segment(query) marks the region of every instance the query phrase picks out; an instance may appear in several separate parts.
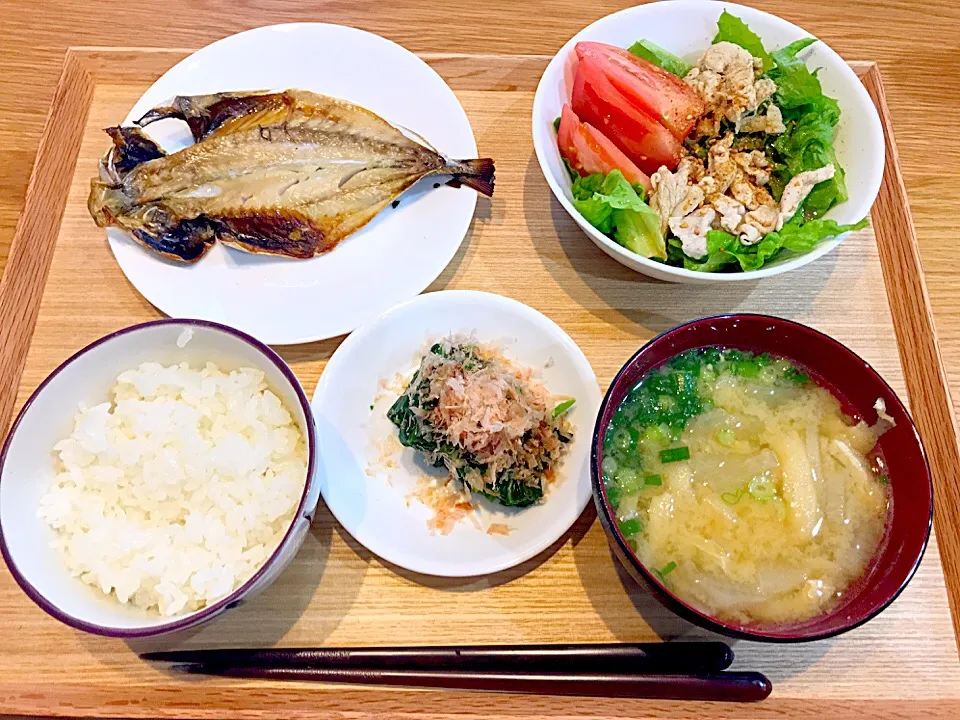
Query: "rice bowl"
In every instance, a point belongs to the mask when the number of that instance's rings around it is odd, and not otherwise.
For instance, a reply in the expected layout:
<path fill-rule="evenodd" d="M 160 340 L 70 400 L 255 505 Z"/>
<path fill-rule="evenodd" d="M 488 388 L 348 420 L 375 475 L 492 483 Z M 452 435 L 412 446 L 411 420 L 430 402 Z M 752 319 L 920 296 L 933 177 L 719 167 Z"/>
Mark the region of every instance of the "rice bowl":
<path fill-rule="evenodd" d="M 301 386 L 288 366 L 272 350 L 251 337 L 230 328 L 203 321 L 169 319 L 130 327 L 102 338 L 75 354 L 48 376 L 24 405 L 6 439 L 0 459 L 0 549 L 14 578 L 29 597 L 52 616 L 80 630 L 108 636 L 145 637 L 195 626 L 242 602 L 268 586 L 290 562 L 305 539 L 319 499 L 319 487 L 314 478 L 317 456 L 313 417 Z M 69 571 L 64 562 L 61 548 L 53 547 L 58 536 L 40 516 L 41 500 L 50 491 L 55 476 L 66 466 L 50 449 L 73 433 L 77 408 L 82 404 L 91 409 L 104 402 L 121 374 L 148 361 L 169 367 L 184 362 L 196 369 L 213 362 L 227 375 L 242 368 L 252 368 L 264 375 L 266 383 L 303 435 L 305 473 L 295 494 L 292 513 L 288 507 L 266 508 L 260 499 L 253 500 L 265 523 L 271 515 L 276 515 L 272 540 L 242 568 L 237 563 L 233 580 L 221 559 L 218 583 L 213 572 L 200 584 L 192 609 L 190 597 L 176 615 L 162 615 L 155 606 L 145 610 L 146 601 L 119 603 L 115 589 L 110 596 Z M 238 554 L 225 543 L 219 548 L 226 558 Z M 113 587 L 130 588 L 132 581 L 127 577 Z M 71 464 L 83 460 L 69 455 L 75 448 L 67 451 Z M 118 547 L 96 552 L 118 553 Z M 282 443 L 272 448 L 282 454 Z M 233 589 L 220 596 L 228 584 Z M 237 465 L 241 471 L 248 460 Z"/>
<path fill-rule="evenodd" d="M 149 362 L 120 374 L 109 401 L 90 407 L 80 406 L 72 433 L 54 447 L 61 469 L 40 502 L 39 516 L 57 533 L 54 543 L 71 574 L 126 603 L 167 616 L 200 609 L 235 590 L 277 548 L 292 518 L 306 479 L 306 448 L 303 434 L 277 396 L 268 388 L 263 371 L 247 367 L 224 374 L 213 362 L 198 370 L 183 362 L 169 367 Z"/>

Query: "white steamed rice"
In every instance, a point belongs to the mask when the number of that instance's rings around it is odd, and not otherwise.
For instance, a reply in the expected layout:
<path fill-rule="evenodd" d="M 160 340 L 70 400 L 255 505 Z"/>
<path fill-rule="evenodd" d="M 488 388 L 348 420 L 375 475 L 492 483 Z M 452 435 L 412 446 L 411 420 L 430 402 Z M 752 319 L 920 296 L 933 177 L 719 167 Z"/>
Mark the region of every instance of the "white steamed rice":
<path fill-rule="evenodd" d="M 191 369 L 187 363 L 165 367 L 157 363 L 143 363 L 139 368 L 121 373 L 111 393 L 113 401 L 79 409 L 72 434 L 54 447 L 59 471 L 40 504 L 39 516 L 55 531 L 54 544 L 72 575 L 126 603 L 167 616 L 200 609 L 225 596 L 249 579 L 278 545 L 290 525 L 306 482 L 307 448 L 301 428 L 268 386 L 263 372 L 250 368 L 224 373 L 210 362 L 201 370 Z"/>

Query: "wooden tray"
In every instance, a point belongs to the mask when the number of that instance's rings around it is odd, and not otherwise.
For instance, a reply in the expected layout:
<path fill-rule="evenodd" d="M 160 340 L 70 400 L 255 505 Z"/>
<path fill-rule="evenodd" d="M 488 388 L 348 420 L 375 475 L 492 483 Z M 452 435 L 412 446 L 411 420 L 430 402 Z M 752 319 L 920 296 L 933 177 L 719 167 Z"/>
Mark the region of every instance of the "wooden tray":
<path fill-rule="evenodd" d="M 900 394 L 909 397 L 933 462 L 937 492 L 938 532 L 912 584 L 890 609 L 863 627 L 840 638 L 796 647 L 735 643 L 737 666 L 767 672 L 776 686 L 771 699 L 752 706 L 538 697 L 181 678 L 141 663 L 134 652 L 155 647 L 449 643 L 516 643 L 694 638 L 705 634 L 670 614 L 618 570 L 592 508 L 550 549 L 518 569 L 469 581 L 425 578 L 385 565 L 344 533 L 321 504 L 311 535 L 292 566 L 264 595 L 189 635 L 136 644 L 84 635 L 58 623 L 31 603 L 4 569 L 0 574 L 0 713 L 69 716 L 241 718 L 344 717 L 717 717 L 960 717 L 960 669 L 948 595 L 958 598 L 960 534 L 952 521 L 960 507 L 957 429 L 946 387 L 878 70 L 874 64 L 856 65 L 879 108 L 887 131 L 887 170 L 870 229 L 850 238 L 832 254 L 800 271 L 755 283 L 689 286 L 653 282 L 615 263 L 594 247 L 552 198 L 532 152 L 529 124 L 534 89 L 547 57 L 443 55 L 426 58 L 454 88 L 472 121 L 481 152 L 498 158 L 498 188 L 493 201 L 481 199 L 473 226 L 454 260 L 430 289 L 472 288 L 501 293 L 536 307 L 558 322 L 583 347 L 604 386 L 631 353 L 654 334 L 696 316 L 727 311 L 757 311 L 799 319 L 845 342 L 877 368 Z M 101 129 L 120 120 L 151 82 L 188 51 L 81 48 L 69 50 L 27 195 L 27 202 L 0 292 L 0 423 L 4 424 L 48 372 L 75 350 L 106 333 L 159 315 L 126 281 L 85 207 L 88 183 L 108 142 Z M 282 350 L 310 394 L 340 339 Z"/>

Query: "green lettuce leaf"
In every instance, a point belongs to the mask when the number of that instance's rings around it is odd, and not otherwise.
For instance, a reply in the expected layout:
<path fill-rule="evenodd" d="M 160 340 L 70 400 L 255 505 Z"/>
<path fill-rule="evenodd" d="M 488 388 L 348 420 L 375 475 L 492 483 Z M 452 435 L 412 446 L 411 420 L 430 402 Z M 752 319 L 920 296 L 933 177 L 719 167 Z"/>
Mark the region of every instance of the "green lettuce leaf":
<path fill-rule="evenodd" d="M 742 245 L 738 237 L 724 231 L 710 230 L 706 236 L 708 253 L 706 258 L 696 261 L 686 258 L 684 265 L 687 269 L 705 272 L 714 272 L 727 265 L 738 263 L 743 271 L 757 270 L 779 253 L 782 247 L 782 239 L 774 234 L 767 235 L 756 244 L 751 246 Z"/>
<path fill-rule="evenodd" d="M 633 44 L 627 51 L 660 67 L 669 72 L 683 78 L 690 71 L 691 66 L 683 60 L 650 40 L 643 39 Z"/>
<path fill-rule="evenodd" d="M 658 214 L 644 202 L 645 192 L 642 186 L 633 186 L 627 181 L 619 170 L 614 170 L 605 176 L 599 173 L 574 179 L 572 191 L 574 205 L 588 222 L 602 232 L 610 236 L 619 244 L 644 257 L 666 259 L 667 255 L 663 237 L 659 229 L 660 222 Z"/>
<path fill-rule="evenodd" d="M 590 199 L 596 193 L 600 192 L 604 184 L 606 177 L 602 174 L 598 173 L 585 176 L 581 176 L 574 171 L 574 180 L 572 188 L 572 193 L 575 199 L 582 200 Z"/>
<path fill-rule="evenodd" d="M 681 266 L 686 269 L 701 272 L 716 272 L 721 270 L 726 266 L 736 262 L 736 257 L 730 250 L 737 241 L 734 236 L 722 231 L 711 230 L 707 234 L 707 241 L 708 255 L 703 258 L 695 260 L 685 255 L 681 250 L 682 244 L 679 239 L 671 237 L 668 241 L 668 260 L 671 264 Z"/>
<path fill-rule="evenodd" d="M 859 230 L 867 227 L 868 223 L 866 217 L 857 223 L 842 225 L 831 219 L 821 219 L 803 220 L 798 212 L 781 230 L 768 235 L 762 240 L 761 244 L 769 238 L 776 236 L 783 248 L 795 253 L 807 253 L 825 239 L 847 232 Z"/>
<path fill-rule="evenodd" d="M 773 53 L 774 67 L 768 75 L 778 86 L 773 100 L 782 110 L 787 130 L 772 142 L 775 157 L 774 180 L 772 187 L 775 197 L 779 198 L 784 185 L 796 174 L 833 164 L 836 170 L 834 178 L 817 185 L 804 204 L 804 216 L 809 219 L 821 216 L 838 203 L 848 198 L 844 172 L 837 160 L 834 145 L 834 131 L 840 117 L 840 108 L 835 100 L 823 94 L 820 82 L 816 76 L 797 55 L 816 41 L 812 37 L 795 42 Z"/>
<path fill-rule="evenodd" d="M 686 257 L 681 250 L 681 243 L 677 238 L 669 237 L 666 242 L 666 246 L 667 258 L 666 263 L 673 266 L 684 267 L 684 262 Z"/>
<path fill-rule="evenodd" d="M 821 85 L 814 72 L 811 72 L 804 61 L 797 57 L 798 53 L 816 41 L 813 37 L 794 42 L 779 50 L 773 51 L 771 58 L 774 66 L 766 74 L 778 85 L 773 101 L 785 112 L 802 108 L 806 105 L 819 103 L 823 96 Z"/>
<path fill-rule="evenodd" d="M 737 257 L 735 251 L 740 244 L 737 237 L 727 232 L 716 230 L 712 230 L 707 233 L 707 243 L 708 255 L 698 261 L 692 261 L 685 263 L 685 267 L 701 271 L 712 272 L 721 267 L 737 262 Z"/>
<path fill-rule="evenodd" d="M 584 200 L 574 200 L 574 206 L 589 223 L 605 234 L 610 235 L 613 230 L 613 209 L 605 202 L 601 199 L 592 197 Z"/>
<path fill-rule="evenodd" d="M 612 207 L 602 198 L 595 198 L 595 194 L 601 189 L 605 179 L 601 173 L 582 177 L 567 163 L 567 169 L 573 179 L 572 189 L 573 204 L 588 222 L 605 234 L 611 233 L 613 229 L 612 222 Z"/>
<path fill-rule="evenodd" d="M 820 217 L 832 207 L 848 198 L 844 172 L 837 159 L 834 146 L 834 128 L 839 116 L 839 108 L 834 100 L 824 96 L 818 104 L 809 106 L 809 111 L 797 120 L 789 122 L 787 131 L 774 141 L 773 146 L 780 158 L 774 171 L 782 185 L 799 172 L 814 170 L 832 163 L 836 170 L 834 178 L 818 184 L 804 202 L 804 213 L 807 218 Z"/>
<path fill-rule="evenodd" d="M 657 212 L 642 202 L 642 207 L 628 210 L 614 210 L 612 220 L 615 229 L 613 237 L 616 242 L 631 251 L 648 258 L 666 259 L 666 250 L 664 240 L 660 230 L 660 218 Z"/>
<path fill-rule="evenodd" d="M 693 260 L 679 252 L 680 242 L 672 237 L 669 241 L 670 260 L 673 265 L 681 265 L 687 269 L 702 272 L 715 272 L 727 269 L 736 262 L 743 271 L 757 270 L 786 251 L 798 254 L 809 252 L 822 241 L 845 232 L 863 229 L 868 224 L 866 219 L 854 224 L 842 225 L 833 220 L 823 219 L 805 220 L 799 213 L 779 231 L 767 234 L 757 243 L 751 246 L 744 246 L 735 235 L 722 231 L 712 230 L 707 233 L 708 256 L 699 260 Z"/>
<path fill-rule="evenodd" d="M 637 192 L 637 188 L 627 181 L 619 170 L 614 170 L 606 176 L 594 195 L 608 203 L 613 209 L 642 211 L 643 207 L 649 209 L 644 201 L 645 191 L 640 186 L 640 193 Z"/>
<path fill-rule="evenodd" d="M 699 260 L 694 260 L 682 254 L 682 266 L 686 269 L 701 272 L 716 272 L 724 269 L 724 267 L 736 262 L 736 256 L 721 250 L 710 254 L 705 259 Z"/>
<path fill-rule="evenodd" d="M 763 72 L 769 72 L 774 66 L 773 59 L 763 46 L 761 39 L 739 18 L 724 10 L 718 20 L 718 31 L 713 40 L 713 44 L 726 41 L 740 46 L 750 52 L 753 56 L 761 59 L 763 63 Z"/>
<path fill-rule="evenodd" d="M 816 38 L 810 37 L 795 41 L 784 47 L 771 53 L 772 58 L 776 63 L 780 63 L 785 59 L 794 58 L 803 50 L 816 42 Z"/>
<path fill-rule="evenodd" d="M 740 244 L 744 251 L 737 254 L 737 258 L 740 263 L 741 267 L 744 271 L 760 269 L 768 260 L 771 260 L 779 254 L 783 246 L 781 238 L 772 234 L 768 234 L 762 238 L 759 242 L 752 246 L 747 247 Z"/>
<path fill-rule="evenodd" d="M 805 38 L 795 41 L 784 47 L 771 53 L 771 57 L 775 65 L 782 66 L 797 59 L 797 55 L 802 51 L 811 45 L 817 42 L 816 38 Z"/>

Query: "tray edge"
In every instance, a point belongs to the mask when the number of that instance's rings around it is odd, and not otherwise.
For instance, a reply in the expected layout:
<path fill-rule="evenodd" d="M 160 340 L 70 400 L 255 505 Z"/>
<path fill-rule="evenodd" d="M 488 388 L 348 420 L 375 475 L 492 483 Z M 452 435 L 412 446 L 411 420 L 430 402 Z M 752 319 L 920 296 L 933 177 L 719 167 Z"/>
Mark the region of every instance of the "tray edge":
<path fill-rule="evenodd" d="M 69 49 L 65 55 L 62 70 L 44 126 L 6 266 L 0 284 L 0 424 L 5 434 L 9 425 L 45 285 L 76 165 L 82 138 L 94 91 L 94 80 L 81 56 Z"/>
<path fill-rule="evenodd" d="M 926 449 L 934 483 L 934 519 L 937 541 L 956 640 L 960 646 L 960 527 L 947 521 L 960 516 L 960 431 L 944 367 L 914 226 L 879 66 L 874 65 L 861 78 L 880 115 L 885 137 L 886 159 L 882 184 L 871 214 L 880 213 L 883 222 L 872 221 L 875 234 L 904 377 L 913 415 Z"/>

